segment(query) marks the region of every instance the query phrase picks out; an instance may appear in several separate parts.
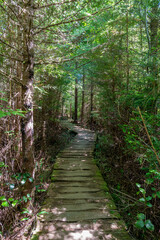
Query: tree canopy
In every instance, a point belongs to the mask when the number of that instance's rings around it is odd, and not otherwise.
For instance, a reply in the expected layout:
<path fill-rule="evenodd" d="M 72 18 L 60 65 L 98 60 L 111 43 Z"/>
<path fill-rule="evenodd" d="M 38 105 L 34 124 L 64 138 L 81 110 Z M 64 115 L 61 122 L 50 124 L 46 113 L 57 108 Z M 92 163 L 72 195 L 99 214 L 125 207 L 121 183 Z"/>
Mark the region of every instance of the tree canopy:
<path fill-rule="evenodd" d="M 160 177 L 160 152 L 159 148 L 160 140 L 159 131 L 160 123 L 160 100 L 159 96 L 160 32 L 159 28 L 160 0 L 96 0 L 92 1 L 84 0 L 77 1 L 73 0 L 59 0 L 55 1 L 47 0 L 0 0 L 0 73 L 1 77 L 0 86 L 1 100 L 0 111 L 0 145 L 1 151 L 0 174 L 0 182 L 1 186 L 0 195 L 1 213 L 7 214 L 15 209 L 21 208 L 34 200 L 35 182 L 40 161 L 50 155 L 49 146 L 53 141 L 51 136 L 53 132 L 57 140 L 60 128 L 60 119 L 71 118 L 75 123 L 79 123 L 97 132 L 99 141 L 97 143 L 97 152 L 100 168 L 104 169 L 108 151 L 113 151 L 118 160 L 112 160 L 113 164 L 123 171 L 128 171 L 128 176 L 132 176 L 129 184 L 134 190 L 128 193 L 137 198 L 136 210 L 128 223 L 132 230 L 136 232 L 138 239 L 147 239 L 147 232 L 151 238 L 153 231 L 156 239 L 159 229 L 160 213 L 159 209 L 160 191 L 159 183 Z M 5 234 L 8 227 L 4 224 L 5 218 L 1 216 L 3 226 L 0 233 Z M 130 191 L 127 183 L 122 191 Z M 138 173 L 131 172 L 130 168 L 136 168 Z"/>

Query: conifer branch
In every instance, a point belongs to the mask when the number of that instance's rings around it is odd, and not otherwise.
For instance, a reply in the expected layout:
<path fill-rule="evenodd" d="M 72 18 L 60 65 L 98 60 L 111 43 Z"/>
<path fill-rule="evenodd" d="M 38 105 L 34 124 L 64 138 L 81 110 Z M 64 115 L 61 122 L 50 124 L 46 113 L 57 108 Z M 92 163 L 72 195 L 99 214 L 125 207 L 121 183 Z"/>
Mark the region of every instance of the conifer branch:
<path fill-rule="evenodd" d="M 25 85 L 21 82 L 19 78 L 9 75 L 1 70 L 0 71 L 0 75 L 1 75 L 12 81 L 13 81 L 19 85 L 25 88 L 26 88 L 26 85 Z"/>
<path fill-rule="evenodd" d="M 159 164 L 160 166 L 160 160 L 155 148 L 152 141 L 149 133 L 147 127 L 145 123 L 145 121 L 142 115 L 140 108 L 138 106 L 138 110 L 143 123 L 147 136 L 149 141 L 154 153 Z"/>
<path fill-rule="evenodd" d="M 58 3 L 57 1 L 57 3 L 53 3 L 41 6 L 37 6 L 37 8 L 35 5 L 34 9 L 36 10 L 39 10 L 45 8 L 53 6 L 66 4 L 69 3 L 75 2 L 78 0 L 71 0 L 69 1 L 63 1 Z"/>
<path fill-rule="evenodd" d="M 4 40 L 0 39 L 0 42 L 5 45 L 8 46 L 8 47 L 13 49 L 17 51 L 18 52 L 20 52 L 20 50 L 19 50 L 13 46 L 5 42 Z"/>
<path fill-rule="evenodd" d="M 12 56 L 7 56 L 3 54 L 0 53 L 0 57 L 1 56 L 7 59 L 14 60 L 19 62 L 23 62 L 23 61 L 17 58 L 11 57 Z"/>
<path fill-rule="evenodd" d="M 65 24 L 76 22 L 84 20 L 89 18 L 93 16 L 98 14 L 99 13 L 103 12 L 114 7 L 119 4 L 119 3 L 123 1 L 124 0 L 119 0 L 118 2 L 113 5 L 108 7 L 95 12 L 90 14 L 90 15 L 85 16 L 80 18 L 75 19 L 66 21 L 62 21 L 54 24 L 51 24 L 43 28 L 41 28 L 36 32 L 33 34 L 35 35 L 39 34 L 41 32 L 49 29 L 49 28 Z"/>

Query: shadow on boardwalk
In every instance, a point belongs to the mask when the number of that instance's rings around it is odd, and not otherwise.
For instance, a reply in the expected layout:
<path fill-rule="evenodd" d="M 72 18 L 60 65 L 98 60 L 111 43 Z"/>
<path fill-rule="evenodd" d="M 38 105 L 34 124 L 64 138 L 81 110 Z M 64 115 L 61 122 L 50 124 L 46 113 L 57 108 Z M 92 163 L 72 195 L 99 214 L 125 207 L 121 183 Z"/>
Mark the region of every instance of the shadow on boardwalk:
<path fill-rule="evenodd" d="M 57 156 L 57 160 L 52 175 L 52 182 L 47 193 L 47 197 L 42 209 L 48 213 L 41 215 L 37 221 L 37 225 L 32 237 L 32 240 L 48 240 L 52 239 L 57 240 L 96 240 L 100 239 L 117 240 L 130 240 L 131 238 L 125 229 L 125 225 L 116 209 L 115 205 L 106 185 L 93 159 L 92 153 L 93 153 L 95 141 L 95 134 L 91 131 L 74 126 L 72 129 L 78 133 L 70 145 Z"/>

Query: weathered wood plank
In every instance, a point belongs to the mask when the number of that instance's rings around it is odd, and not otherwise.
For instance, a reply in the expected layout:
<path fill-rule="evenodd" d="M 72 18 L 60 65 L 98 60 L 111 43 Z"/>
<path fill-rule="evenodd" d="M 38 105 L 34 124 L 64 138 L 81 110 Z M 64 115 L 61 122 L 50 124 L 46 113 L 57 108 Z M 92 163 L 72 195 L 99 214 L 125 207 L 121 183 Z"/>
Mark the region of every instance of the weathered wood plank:
<path fill-rule="evenodd" d="M 37 226 L 33 235 L 32 240 L 46 240 L 51 239 L 58 240 L 97 240 L 101 239 L 122 240 L 130 240 L 131 238 L 127 232 L 123 221 L 122 221 L 111 196 L 108 190 L 107 186 L 100 173 L 98 168 L 94 162 L 93 157 L 94 144 L 96 138 L 95 134 L 91 131 L 76 126 L 72 129 L 78 133 L 70 145 L 64 150 L 59 153 L 57 159 L 51 178 L 53 182 L 51 184 L 48 190 L 46 199 L 41 209 L 49 213 L 40 216 L 37 222 Z"/>

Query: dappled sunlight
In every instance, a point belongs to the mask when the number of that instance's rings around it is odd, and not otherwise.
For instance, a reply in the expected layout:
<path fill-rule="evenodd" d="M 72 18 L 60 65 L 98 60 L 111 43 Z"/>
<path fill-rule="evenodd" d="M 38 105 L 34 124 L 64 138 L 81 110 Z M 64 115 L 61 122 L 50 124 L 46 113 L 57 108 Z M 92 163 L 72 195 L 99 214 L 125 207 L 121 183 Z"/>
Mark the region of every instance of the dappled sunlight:
<path fill-rule="evenodd" d="M 39 223 L 39 240 L 45 240 L 54 239 L 59 240 L 57 239 L 70 240 L 97 240 L 101 239 L 112 240 L 119 240 L 123 239 L 123 232 L 121 232 L 121 229 L 116 222 L 112 221 L 111 221 L 108 226 L 108 222 L 105 228 L 105 224 L 106 224 L 103 220 L 102 222 L 98 221 L 99 222 L 83 223 L 70 223 L 56 222 L 55 224 L 49 223 L 44 225 L 41 223 Z M 125 233 L 124 235 L 124 239 L 126 237 Z M 119 232 L 120 236 L 118 237 Z M 103 229 L 106 228 L 106 230 Z"/>
<path fill-rule="evenodd" d="M 119 227 L 117 223 L 112 223 L 111 225 L 111 229 L 119 229 Z"/>
<path fill-rule="evenodd" d="M 97 240 L 101 239 L 108 240 L 120 240 L 123 238 L 114 236 L 114 234 L 106 234 L 94 233 L 94 231 L 85 230 L 80 232 L 66 233 L 58 233 L 58 232 L 47 234 L 49 233 L 40 236 L 39 239 L 40 240 L 49 240 L 53 239 L 58 240 L 90 240 Z"/>
<path fill-rule="evenodd" d="M 160 227 L 160 168 L 160 78 L 159 38 L 160 0 L 91 0 L 0 0 L 0 103 L 0 240 L 5 238 L 15 240 L 27 239 L 36 240 L 44 239 L 75 240 L 105 240 L 130 240 L 120 213 L 126 222 L 129 232 L 140 238 L 159 239 Z M 44 225 L 39 229 L 40 237 L 32 238 L 32 232 L 37 220 L 42 221 Z"/>
<path fill-rule="evenodd" d="M 76 232 L 68 234 L 71 236 L 69 237 L 73 237 L 71 238 L 77 240 L 82 239 L 93 239 L 94 235 L 93 237 L 93 233 L 92 233 L 88 230 L 84 230 L 79 233 L 76 233 Z"/>
<path fill-rule="evenodd" d="M 94 138 L 93 134 L 78 128 L 78 133 L 71 145 L 59 154 L 55 165 L 55 169 L 52 174 L 54 182 L 50 185 L 45 203 L 42 211 L 46 211 L 43 215 L 39 216 L 39 221 L 35 233 L 39 236 L 38 240 L 49 240 L 53 239 L 58 240 L 98 240 L 102 239 L 111 240 L 119 240 L 123 239 L 123 235 L 128 236 L 123 223 L 119 221 L 120 216 L 109 193 L 108 193 L 104 187 L 106 185 L 97 167 L 93 161 L 92 152 L 93 152 Z"/>

